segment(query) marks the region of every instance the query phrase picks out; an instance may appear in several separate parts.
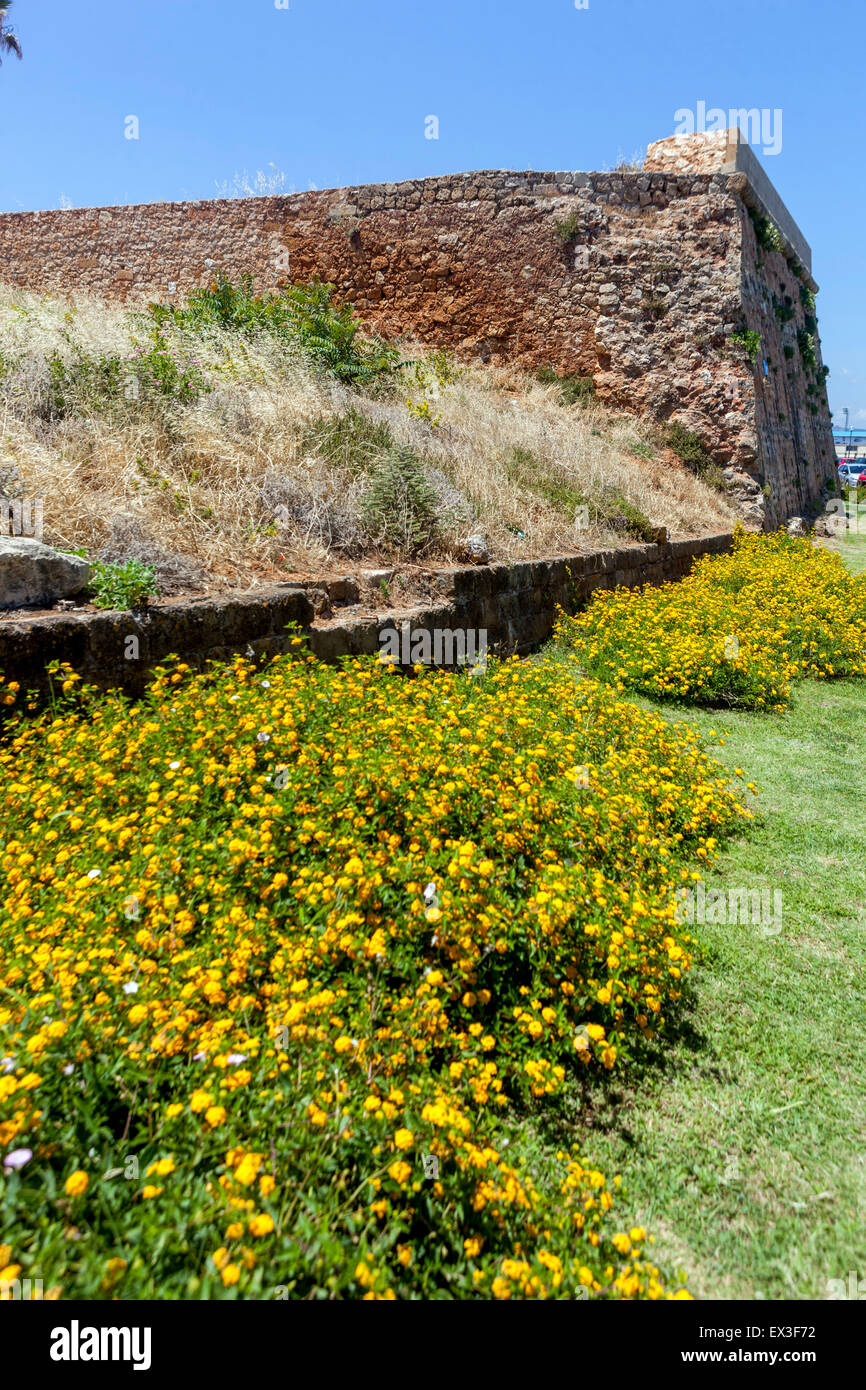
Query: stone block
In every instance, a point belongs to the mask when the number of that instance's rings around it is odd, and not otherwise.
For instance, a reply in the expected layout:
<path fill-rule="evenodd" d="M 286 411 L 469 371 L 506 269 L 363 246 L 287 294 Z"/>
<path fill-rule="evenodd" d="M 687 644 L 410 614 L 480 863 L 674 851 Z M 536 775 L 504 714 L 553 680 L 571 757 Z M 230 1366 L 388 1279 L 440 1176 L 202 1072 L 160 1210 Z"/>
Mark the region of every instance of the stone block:
<path fill-rule="evenodd" d="M 79 557 L 63 554 L 34 538 L 19 536 L 0 536 L 0 609 L 47 606 L 62 598 L 77 594 L 84 590 L 90 578 L 90 565 Z"/>

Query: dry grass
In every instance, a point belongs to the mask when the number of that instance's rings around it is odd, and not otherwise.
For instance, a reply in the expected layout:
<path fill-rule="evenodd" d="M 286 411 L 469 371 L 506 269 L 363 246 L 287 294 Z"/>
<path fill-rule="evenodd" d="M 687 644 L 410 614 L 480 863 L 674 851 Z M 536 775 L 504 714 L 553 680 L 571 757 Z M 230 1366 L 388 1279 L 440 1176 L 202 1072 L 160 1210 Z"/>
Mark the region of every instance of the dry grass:
<path fill-rule="evenodd" d="M 130 355 L 147 334 L 128 309 L 93 298 L 52 299 L 0 287 L 0 483 L 44 496 L 45 542 L 115 558 L 126 548 L 144 558 L 154 551 L 163 588 L 245 586 L 298 574 L 308 576 L 405 558 L 440 563 L 456 561 L 467 534 L 483 532 L 493 559 L 533 558 L 629 541 L 615 517 L 623 497 L 652 523 L 682 537 L 731 528 L 733 505 L 682 467 L 660 444 L 652 427 L 598 406 L 562 406 L 559 389 L 514 370 L 468 365 L 431 405 L 442 417 L 436 428 L 409 413 L 403 379 L 393 391 L 354 390 L 316 372 L 273 339 L 244 343 L 238 335 L 213 332 L 205 342 L 168 333 L 182 360 L 196 360 L 212 389 L 193 403 L 81 400 L 60 419 L 45 408 L 50 356 L 71 362 L 77 353 Z M 413 555 L 393 540 L 384 548 L 368 510 L 369 479 L 389 434 L 394 446 L 411 446 L 434 498 L 437 525 Z M 589 502 L 590 529 L 575 529 L 574 499 Z M 359 417 L 380 429 L 371 442 L 359 441 Z M 336 438 L 333 424 L 348 415 L 356 425 Z M 635 445 L 653 453 L 651 458 L 633 453 Z M 424 356 L 404 343 L 405 356 Z"/>

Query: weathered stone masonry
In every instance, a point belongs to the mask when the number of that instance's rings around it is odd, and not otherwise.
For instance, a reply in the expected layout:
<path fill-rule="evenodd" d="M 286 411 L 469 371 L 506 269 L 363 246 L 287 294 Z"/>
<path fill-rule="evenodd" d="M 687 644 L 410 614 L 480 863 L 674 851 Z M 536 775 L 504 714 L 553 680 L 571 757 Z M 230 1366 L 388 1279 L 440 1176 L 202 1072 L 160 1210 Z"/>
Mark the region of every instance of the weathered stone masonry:
<path fill-rule="evenodd" d="M 369 325 L 389 336 L 411 336 L 460 354 L 592 375 L 602 401 L 662 421 L 677 420 L 700 436 L 755 518 L 775 525 L 815 504 L 834 463 L 829 416 L 816 386 L 822 362 L 815 337 L 816 368 L 807 372 L 796 333 L 807 329 L 807 311 L 785 254 L 758 248 L 748 209 L 766 210 L 773 186 L 756 191 L 736 153 L 707 140 L 698 153 L 673 141 L 657 142 L 642 173 L 488 172 L 275 197 L 0 215 L 0 277 L 39 291 L 87 289 L 126 299 L 171 298 L 208 281 L 218 267 L 234 277 L 250 271 L 259 290 L 315 276 L 333 282 Z M 804 284 L 811 285 L 808 249 L 788 214 L 786 247 L 803 262 Z M 730 336 L 745 327 L 761 333 L 761 351 L 753 365 Z M 700 164 L 702 172 L 682 171 L 683 160 Z M 791 314 L 780 321 L 772 296 Z M 564 243 L 563 223 L 574 231 Z"/>
<path fill-rule="evenodd" d="M 144 613 L 51 614 L 37 618 L 19 613 L 0 619 L 0 671 L 26 688 L 46 688 L 48 664 L 55 661 L 68 663 L 89 683 L 142 693 L 154 667 L 174 654 L 198 669 L 245 652 L 261 661 L 292 650 L 291 622 L 306 633 L 311 650 L 320 660 L 335 661 L 345 656 L 372 655 L 381 650 L 379 632 L 408 620 L 412 630 L 486 630 L 490 649 L 503 654 L 529 652 L 550 637 L 559 607 L 571 611 L 583 605 L 596 589 L 658 584 L 685 577 L 698 557 L 728 552 L 733 537 L 725 533 L 700 539 L 595 552 L 541 561 L 436 570 L 421 578 L 422 600 L 411 609 L 375 613 L 358 602 L 366 597 L 354 579 L 337 580 L 324 589 L 286 585 L 225 597 L 172 601 Z M 134 638 L 134 660 L 129 657 L 129 638 Z"/>

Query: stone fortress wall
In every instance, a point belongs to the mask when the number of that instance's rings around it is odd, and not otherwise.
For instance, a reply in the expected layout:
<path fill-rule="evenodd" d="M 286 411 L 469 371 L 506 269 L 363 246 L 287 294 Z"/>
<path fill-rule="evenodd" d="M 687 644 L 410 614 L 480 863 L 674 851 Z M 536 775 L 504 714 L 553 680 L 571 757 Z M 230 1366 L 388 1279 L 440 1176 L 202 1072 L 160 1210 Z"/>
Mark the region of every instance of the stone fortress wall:
<path fill-rule="evenodd" d="M 270 197 L 0 214 L 0 279 L 39 292 L 90 290 L 130 302 L 172 299 L 224 272 L 235 279 L 249 271 L 259 292 L 316 276 L 335 284 L 338 299 L 351 301 L 368 326 L 390 337 L 409 337 L 472 358 L 593 376 L 599 400 L 661 422 L 677 421 L 700 437 L 754 522 L 775 526 L 818 505 L 823 484 L 836 473 L 816 326 L 799 288 L 815 290 L 808 245 L 738 131 L 670 138 L 651 145 L 643 171 L 601 173 L 480 171 L 443 177 Z M 779 230 L 781 250 L 768 251 L 758 243 L 753 218 L 770 217 Z M 754 362 L 731 338 L 746 329 L 761 335 Z"/>

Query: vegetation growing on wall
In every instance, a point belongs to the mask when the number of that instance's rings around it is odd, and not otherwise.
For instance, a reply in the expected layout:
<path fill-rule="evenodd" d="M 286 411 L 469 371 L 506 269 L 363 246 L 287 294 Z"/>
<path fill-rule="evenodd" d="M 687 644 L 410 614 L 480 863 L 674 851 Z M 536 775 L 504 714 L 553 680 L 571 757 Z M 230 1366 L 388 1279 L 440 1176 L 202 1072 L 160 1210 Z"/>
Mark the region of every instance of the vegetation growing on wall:
<path fill-rule="evenodd" d="M 738 344 L 744 348 L 751 363 L 754 364 L 761 349 L 761 334 L 754 330 L 742 330 L 731 335 L 731 341 Z"/>

